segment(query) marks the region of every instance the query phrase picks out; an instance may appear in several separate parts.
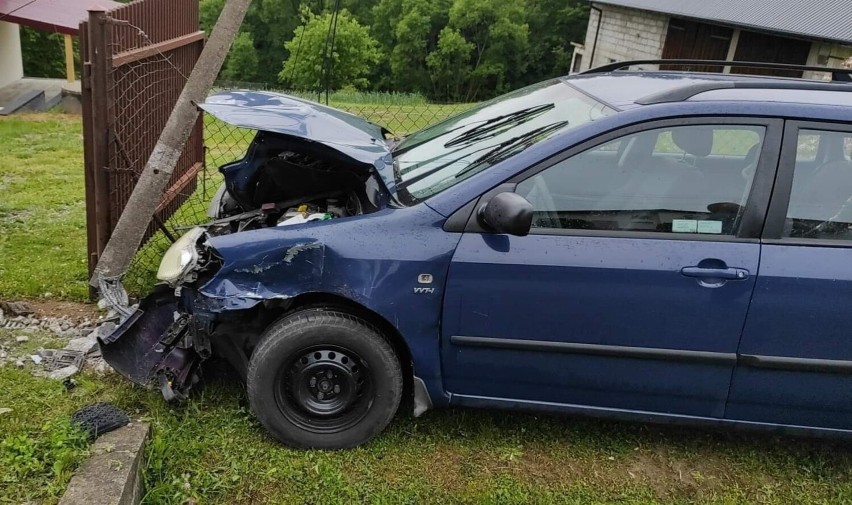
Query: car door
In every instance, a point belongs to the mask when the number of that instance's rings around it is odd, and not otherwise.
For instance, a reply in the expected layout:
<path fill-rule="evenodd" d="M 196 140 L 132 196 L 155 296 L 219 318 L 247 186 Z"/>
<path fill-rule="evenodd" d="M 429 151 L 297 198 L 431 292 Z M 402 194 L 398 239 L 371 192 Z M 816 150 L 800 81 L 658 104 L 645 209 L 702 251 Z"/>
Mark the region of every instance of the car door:
<path fill-rule="evenodd" d="M 761 263 L 753 299 L 741 342 L 739 363 L 734 376 L 726 417 L 739 420 L 830 428 L 852 429 L 852 259 L 852 125 L 792 122 L 787 122 L 779 170 L 764 234 Z"/>
<path fill-rule="evenodd" d="M 492 234 L 468 225 L 451 262 L 445 298 L 442 347 L 444 384 L 457 405 L 501 402 L 573 405 L 722 418 L 759 259 L 759 235 L 768 202 L 780 141 L 780 120 L 697 118 L 649 123 L 610 134 L 567 151 L 562 156 L 522 173 L 507 185 L 530 201 L 536 211 L 530 235 L 522 237 Z"/>

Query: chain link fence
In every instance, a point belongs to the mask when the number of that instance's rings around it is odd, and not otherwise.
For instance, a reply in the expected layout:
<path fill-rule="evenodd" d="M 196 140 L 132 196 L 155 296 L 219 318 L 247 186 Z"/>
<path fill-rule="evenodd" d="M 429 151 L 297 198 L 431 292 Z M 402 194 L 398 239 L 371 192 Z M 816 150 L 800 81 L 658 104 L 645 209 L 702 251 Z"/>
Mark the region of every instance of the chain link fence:
<path fill-rule="evenodd" d="M 219 167 L 242 158 L 257 131 L 232 126 L 205 114 L 203 118 L 204 165 L 192 187 L 187 187 L 182 194 L 178 195 L 183 203 L 166 222 L 156 223 L 159 229 L 141 247 L 123 280 L 126 289 L 132 296 L 141 297 L 148 293 L 156 283 L 156 272 L 162 256 L 174 240 L 190 228 L 209 222 L 208 209 L 211 200 L 223 182 Z M 469 108 L 473 104 L 432 104 L 417 96 L 394 94 L 364 93 L 334 93 L 329 100 L 329 105 L 362 117 L 386 128 L 398 136 L 405 135 L 434 124 Z M 252 83 L 220 83 L 216 89 L 240 89 L 269 90 L 263 86 Z M 290 94 L 317 101 L 318 95 L 314 93 L 292 92 Z"/>

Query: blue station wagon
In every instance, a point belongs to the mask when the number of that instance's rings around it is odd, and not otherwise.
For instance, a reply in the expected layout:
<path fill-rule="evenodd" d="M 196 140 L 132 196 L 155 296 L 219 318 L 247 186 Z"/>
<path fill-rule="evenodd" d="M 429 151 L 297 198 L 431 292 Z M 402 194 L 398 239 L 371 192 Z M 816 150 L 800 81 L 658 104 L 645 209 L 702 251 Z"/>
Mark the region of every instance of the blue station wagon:
<path fill-rule="evenodd" d="M 227 360 L 244 378 L 253 412 L 274 437 L 294 447 L 343 448 L 362 444 L 382 431 L 398 412 L 420 415 L 435 407 L 479 407 L 538 410 L 652 422 L 767 428 L 787 432 L 846 436 L 852 433 L 852 323 L 846 303 L 852 299 L 852 87 L 848 73 L 835 69 L 834 81 L 660 70 L 625 70 L 631 63 L 620 63 L 581 74 L 542 82 L 483 103 L 459 115 L 400 139 L 361 118 L 311 102 L 275 93 L 232 91 L 211 96 L 200 108 L 223 122 L 258 131 L 244 159 L 220 167 L 225 183 L 210 206 L 210 223 L 185 233 L 164 256 L 158 275 L 162 283 L 101 345 L 104 358 L 132 381 L 159 387 L 167 399 L 183 399 L 200 377 L 202 361 L 216 355 Z"/>

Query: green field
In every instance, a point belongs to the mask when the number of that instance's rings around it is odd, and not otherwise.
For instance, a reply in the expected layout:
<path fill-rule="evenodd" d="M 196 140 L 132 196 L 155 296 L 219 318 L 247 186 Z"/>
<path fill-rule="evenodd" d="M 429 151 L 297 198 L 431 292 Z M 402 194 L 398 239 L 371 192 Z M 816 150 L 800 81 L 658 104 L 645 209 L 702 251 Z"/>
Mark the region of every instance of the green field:
<path fill-rule="evenodd" d="M 0 274 L 0 298 L 31 297 L 45 296 L 81 300 L 87 296 L 86 278 L 87 274 L 82 133 L 80 119 L 61 115 L 34 115 L 0 118 L 0 144 L 4 147 L 0 159 Z"/>
<path fill-rule="evenodd" d="M 852 503 L 852 447 L 846 443 L 631 424 L 507 412 L 435 411 L 419 419 L 399 417 L 384 434 L 363 448 L 339 452 L 293 451 L 270 440 L 250 414 L 243 391 L 233 376 L 208 369 L 209 384 L 184 405 L 166 405 L 155 392 L 142 391 L 117 377 L 78 376 L 78 387 L 69 392 L 59 383 L 32 377 L 27 369 L 0 366 L 0 407 L 13 410 L 0 415 L 0 503 L 55 503 L 89 447 L 67 422 L 70 412 L 90 402 L 112 400 L 136 419 L 143 418 L 153 425 L 153 439 L 147 449 L 145 504 L 209 503 L 220 504 L 283 503 L 500 503 L 735 504 Z M 81 300 L 86 297 L 86 277 L 81 135 L 78 119 L 58 115 L 0 117 L 0 141 L 6 150 L 0 161 L 0 299 L 48 297 Z M 246 138 L 226 131 L 207 155 L 219 158 L 244 149 Z M 35 335 L 22 352 L 56 345 L 48 335 Z M 15 332 L 0 331 L 0 345 L 13 350 Z"/>

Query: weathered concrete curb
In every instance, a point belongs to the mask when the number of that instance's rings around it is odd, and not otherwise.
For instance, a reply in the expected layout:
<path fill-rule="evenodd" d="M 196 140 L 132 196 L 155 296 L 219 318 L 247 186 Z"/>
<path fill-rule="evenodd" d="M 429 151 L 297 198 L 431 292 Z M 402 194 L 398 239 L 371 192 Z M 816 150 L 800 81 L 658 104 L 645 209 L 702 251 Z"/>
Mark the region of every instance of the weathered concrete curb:
<path fill-rule="evenodd" d="M 100 436 L 93 446 L 91 455 L 78 470 L 72 478 L 66 491 L 61 500 L 59 505 L 135 505 L 140 502 L 142 495 L 142 484 L 141 475 L 144 463 L 144 446 L 150 431 L 149 425 L 145 423 L 135 423 Z"/>

